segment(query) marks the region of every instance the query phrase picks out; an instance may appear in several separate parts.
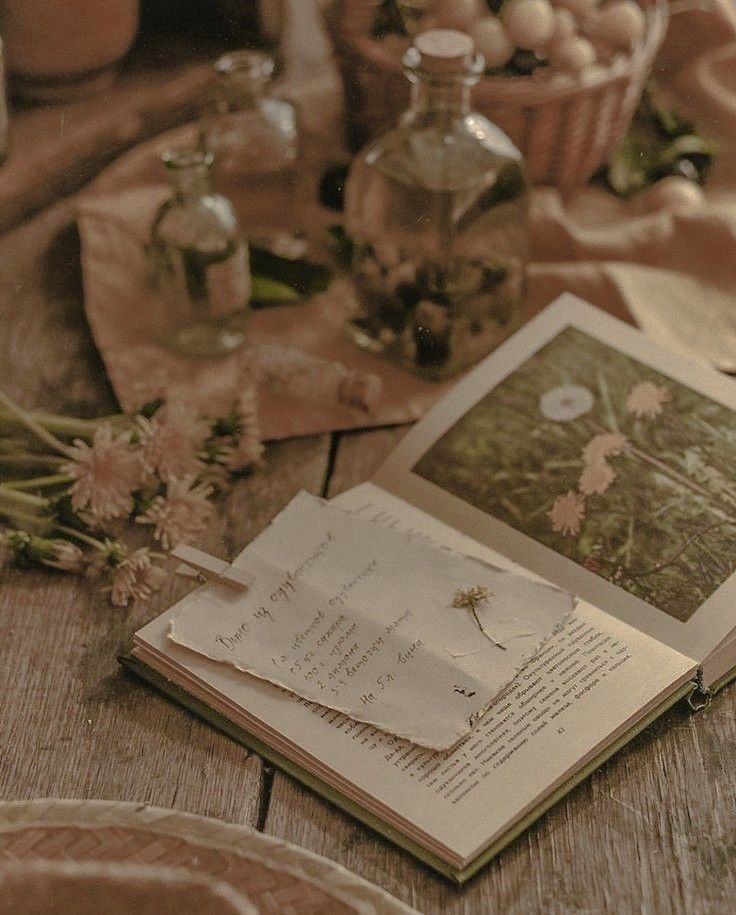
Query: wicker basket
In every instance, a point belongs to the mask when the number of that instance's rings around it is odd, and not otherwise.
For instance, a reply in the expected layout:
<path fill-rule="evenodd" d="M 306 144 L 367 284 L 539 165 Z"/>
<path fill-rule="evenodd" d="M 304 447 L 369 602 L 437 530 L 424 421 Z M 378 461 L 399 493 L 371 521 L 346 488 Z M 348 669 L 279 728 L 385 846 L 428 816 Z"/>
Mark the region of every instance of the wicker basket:
<path fill-rule="evenodd" d="M 473 106 L 506 131 L 525 157 L 530 180 L 535 184 L 551 184 L 565 191 L 583 184 L 616 150 L 629 124 L 667 28 L 668 9 L 666 0 L 640 0 L 646 12 L 645 35 L 629 56 L 619 55 L 607 66 L 595 67 L 579 75 L 561 73 L 546 77 L 484 77 L 473 89 Z M 391 124 L 409 103 L 409 90 L 400 60 L 370 35 L 379 0 L 334 0 L 327 10 L 327 20 L 345 90 L 348 142 L 354 150 Z"/>

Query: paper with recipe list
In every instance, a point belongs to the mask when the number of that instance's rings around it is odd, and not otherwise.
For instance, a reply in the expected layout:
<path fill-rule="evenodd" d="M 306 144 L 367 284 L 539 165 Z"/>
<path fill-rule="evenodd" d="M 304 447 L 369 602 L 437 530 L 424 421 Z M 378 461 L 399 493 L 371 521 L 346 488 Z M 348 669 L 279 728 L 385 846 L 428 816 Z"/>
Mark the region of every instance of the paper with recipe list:
<path fill-rule="evenodd" d="M 168 637 L 178 644 L 425 747 L 445 750 L 469 732 L 496 696 L 535 655 L 571 614 L 575 600 L 570 594 L 432 544 L 419 535 L 389 529 L 301 492 L 239 556 L 236 565 L 253 578 L 246 592 L 214 583 L 192 594 L 172 623 Z"/>

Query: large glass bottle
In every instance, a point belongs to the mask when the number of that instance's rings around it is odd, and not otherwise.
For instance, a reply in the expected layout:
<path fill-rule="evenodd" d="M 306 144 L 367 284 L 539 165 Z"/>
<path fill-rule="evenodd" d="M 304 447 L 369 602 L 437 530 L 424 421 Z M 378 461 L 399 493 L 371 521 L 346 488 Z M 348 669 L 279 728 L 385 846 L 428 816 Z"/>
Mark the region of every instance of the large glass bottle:
<path fill-rule="evenodd" d="M 215 64 L 216 81 L 201 120 L 201 145 L 214 155 L 212 182 L 214 189 L 224 194 L 235 203 L 243 230 L 250 238 L 288 228 L 293 208 L 297 182 L 298 132 L 295 108 L 290 102 L 271 96 L 269 89 L 275 66 L 273 57 L 262 51 L 249 49 L 231 52 L 220 57 Z"/>
<path fill-rule="evenodd" d="M 167 151 L 163 158 L 173 189 L 173 196 L 162 205 L 154 219 L 149 249 L 155 284 L 162 305 L 160 341 L 181 356 L 196 359 L 216 358 L 230 353 L 242 343 L 248 314 L 251 284 L 248 250 L 240 235 L 236 217 L 228 200 L 210 191 L 209 178 L 212 156 L 196 148 L 181 148 Z"/>
<path fill-rule="evenodd" d="M 479 360 L 515 328 L 524 291 L 528 252 L 527 187 L 521 154 L 502 131 L 470 108 L 470 89 L 485 67 L 469 36 L 461 32 L 436 29 L 417 35 L 403 62 L 412 85 L 412 103 L 397 127 L 368 145 L 353 161 L 346 184 L 346 229 L 353 243 L 353 273 L 360 310 L 349 327 L 356 342 L 382 353 L 430 379 L 447 376 Z"/>

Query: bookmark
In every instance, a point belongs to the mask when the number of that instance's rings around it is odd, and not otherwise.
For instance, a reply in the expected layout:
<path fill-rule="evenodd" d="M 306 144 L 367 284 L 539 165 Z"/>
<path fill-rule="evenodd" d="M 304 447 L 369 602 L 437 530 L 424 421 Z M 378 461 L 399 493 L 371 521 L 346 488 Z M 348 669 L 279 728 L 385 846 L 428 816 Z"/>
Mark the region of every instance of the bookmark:
<path fill-rule="evenodd" d="M 254 582 L 254 577 L 243 569 L 239 569 L 234 565 L 195 548 L 181 544 L 171 551 L 171 555 L 180 560 L 184 564 L 176 569 L 178 574 L 190 574 L 193 570 L 197 577 L 204 581 L 215 581 L 240 590 L 246 590 Z"/>

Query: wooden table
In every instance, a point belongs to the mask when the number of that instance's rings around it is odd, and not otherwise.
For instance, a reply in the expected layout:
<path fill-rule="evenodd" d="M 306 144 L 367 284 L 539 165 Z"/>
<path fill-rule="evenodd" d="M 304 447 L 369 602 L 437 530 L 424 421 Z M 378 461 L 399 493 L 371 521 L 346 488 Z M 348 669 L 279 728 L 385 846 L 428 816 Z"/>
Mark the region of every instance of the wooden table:
<path fill-rule="evenodd" d="M 464 888 L 454 887 L 256 756 L 122 672 L 115 658 L 128 647 L 133 632 L 185 592 L 189 586 L 173 576 L 151 602 L 124 610 L 111 608 L 91 584 L 60 573 L 0 569 L 0 798 L 7 800 L 50 796 L 117 799 L 142 802 L 248 824 L 337 861 L 425 913 L 708 913 L 732 911 L 736 890 L 736 688 L 726 688 L 706 711 L 694 715 L 676 707 L 542 818 Z M 84 320 L 73 198 L 58 200 L 0 238 L 0 386 L 26 406 L 95 415 L 116 407 Z M 217 517 L 198 545 L 229 558 L 266 525 L 300 488 L 328 497 L 366 479 L 404 432 L 401 428 L 295 439 L 268 446 L 266 467 L 239 484 L 218 506 Z"/>

